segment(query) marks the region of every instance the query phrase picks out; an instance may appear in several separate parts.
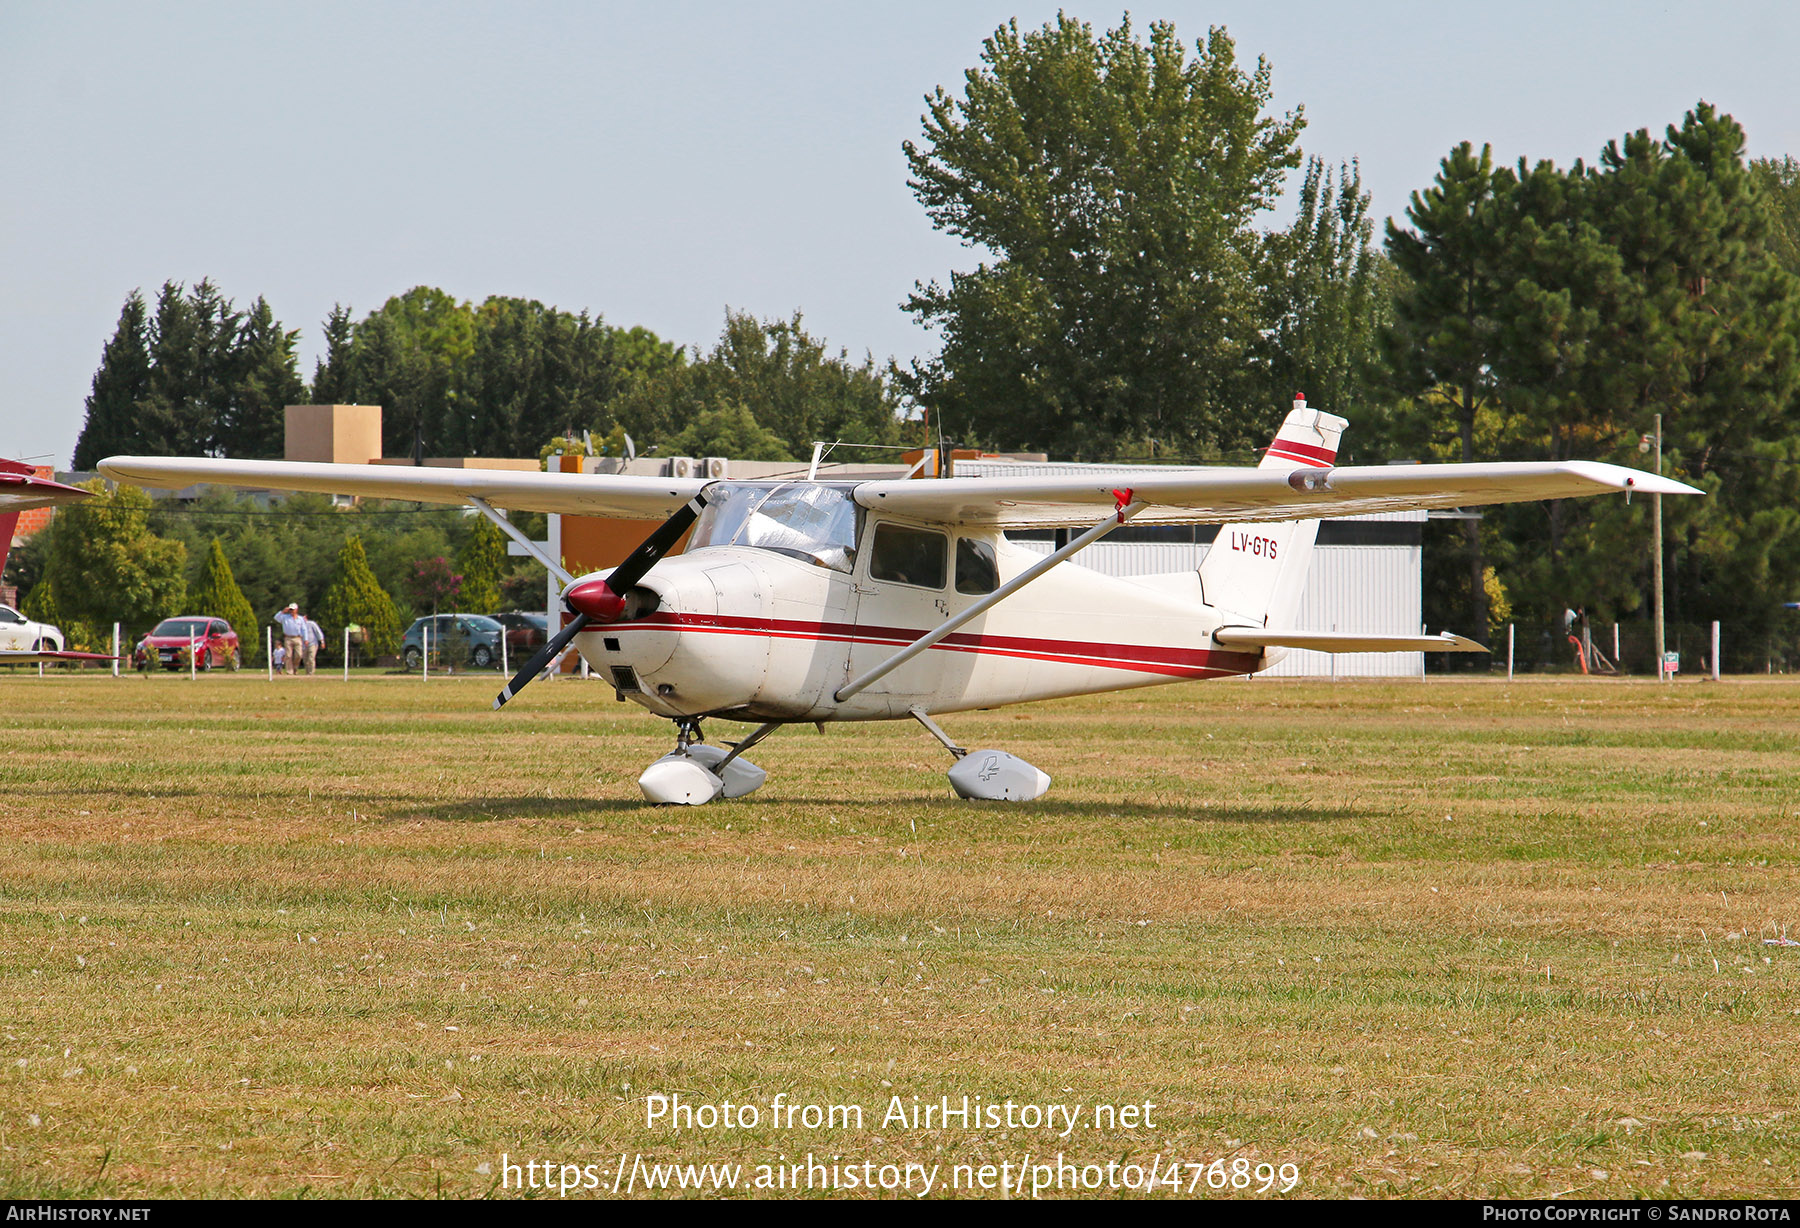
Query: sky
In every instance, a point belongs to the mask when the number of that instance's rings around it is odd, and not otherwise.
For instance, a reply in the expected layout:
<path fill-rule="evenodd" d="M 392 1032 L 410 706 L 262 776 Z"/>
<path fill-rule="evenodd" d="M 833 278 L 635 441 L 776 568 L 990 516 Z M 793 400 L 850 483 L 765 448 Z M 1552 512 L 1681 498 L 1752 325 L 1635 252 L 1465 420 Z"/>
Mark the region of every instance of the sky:
<path fill-rule="evenodd" d="M 901 3 L 393 3 L 130 3 L 0 0 L 0 454 L 66 467 L 82 424 L 90 381 L 128 293 L 208 277 L 242 307 L 261 295 L 299 339 L 302 375 L 311 378 L 322 321 L 336 302 L 361 315 L 418 284 L 476 301 L 497 293 L 531 298 L 704 349 L 717 339 L 727 307 L 767 318 L 803 313 L 808 330 L 854 357 L 912 359 L 936 346 L 899 306 L 913 286 L 974 265 L 979 255 L 936 232 L 907 187 L 902 142 L 919 136 L 925 94 L 979 64 L 982 40 L 1011 18 L 1027 29 L 1054 19 L 1056 3 L 914 0 Z M 1491 143 L 1499 160 L 1593 158 L 1606 141 L 1645 126 L 1658 133 L 1703 98 L 1740 120 L 1754 157 L 1800 153 L 1800 93 L 1791 83 L 1800 5 L 1739 0 L 1697 5 L 1584 2 L 1173 0 L 1131 12 L 1137 29 L 1167 19 L 1190 44 L 1223 24 L 1245 61 L 1272 65 L 1275 111 L 1304 106 L 1303 151 L 1335 163 L 1357 158 L 1378 219 L 1400 214 L 1457 142 Z M 1065 2 L 1066 12 L 1104 31 L 1124 10 Z"/>

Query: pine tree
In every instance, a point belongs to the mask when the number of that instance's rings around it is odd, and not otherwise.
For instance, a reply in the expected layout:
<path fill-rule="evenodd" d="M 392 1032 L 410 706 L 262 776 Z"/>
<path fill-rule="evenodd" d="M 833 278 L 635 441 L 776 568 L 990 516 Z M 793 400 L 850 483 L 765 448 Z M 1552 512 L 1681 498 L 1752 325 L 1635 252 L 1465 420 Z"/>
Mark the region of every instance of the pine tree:
<path fill-rule="evenodd" d="M 298 374 L 295 349 L 299 331 L 282 329 L 265 300 L 259 296 L 246 314 L 229 357 L 227 401 L 215 426 L 215 442 L 221 455 L 244 458 L 280 459 L 285 449 L 285 406 L 301 402 L 306 390 Z"/>
<path fill-rule="evenodd" d="M 392 599 L 380 586 L 369 566 L 361 538 L 353 535 L 346 539 L 339 553 L 336 573 L 319 605 L 315 616 L 330 643 L 340 642 L 345 626 L 359 624 L 365 633 L 364 648 L 370 654 L 381 655 L 397 651 L 401 629 L 399 614 Z"/>
<path fill-rule="evenodd" d="M 462 575 L 459 603 L 462 609 L 472 613 L 491 614 L 499 608 L 501 597 L 499 586 L 506 566 L 505 537 L 501 530 L 484 516 L 476 520 L 469 537 L 457 554 L 456 564 Z"/>
<path fill-rule="evenodd" d="M 187 605 L 192 612 L 226 620 L 239 635 L 242 655 L 246 662 L 253 661 L 257 640 L 257 618 L 251 606 L 236 583 L 219 539 L 215 536 L 211 541 L 198 584 L 190 592 Z"/>
<path fill-rule="evenodd" d="M 349 308 L 341 304 L 335 304 L 321 328 L 326 352 L 316 361 L 314 376 L 309 395 L 312 404 L 344 404 L 357 403 L 353 362 L 353 325 Z"/>
<path fill-rule="evenodd" d="M 140 292 L 133 290 L 125 302 L 114 337 L 104 346 L 101 363 L 92 381 L 92 390 L 86 402 L 87 417 L 72 459 L 73 468 L 84 471 L 91 470 L 105 457 L 135 451 L 139 436 L 137 417 L 138 403 L 147 391 L 150 371 L 149 334 L 146 304 Z"/>
<path fill-rule="evenodd" d="M 1495 396 L 1491 368 L 1497 346 L 1497 301 L 1500 289 L 1491 216 L 1498 177 L 1487 145 L 1478 154 L 1465 141 L 1443 159 L 1433 187 L 1413 194 L 1407 216 L 1415 230 L 1405 230 L 1388 221 L 1386 249 L 1405 281 L 1394 302 L 1394 319 L 1384 338 L 1400 388 L 1429 409 L 1428 422 L 1446 421 L 1453 428 L 1458 461 L 1475 461 L 1477 420 Z M 1469 611 L 1463 633 L 1484 641 L 1489 624 L 1485 583 L 1486 561 L 1480 521 L 1465 521 Z"/>

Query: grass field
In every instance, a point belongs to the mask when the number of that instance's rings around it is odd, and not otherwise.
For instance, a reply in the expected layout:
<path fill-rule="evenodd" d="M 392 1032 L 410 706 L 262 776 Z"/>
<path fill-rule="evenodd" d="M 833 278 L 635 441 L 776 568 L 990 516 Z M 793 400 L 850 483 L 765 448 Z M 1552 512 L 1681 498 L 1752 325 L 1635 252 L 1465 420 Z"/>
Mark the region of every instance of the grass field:
<path fill-rule="evenodd" d="M 45 678 L 0 676 L 0 1027 L 0 1195 L 505 1195 L 501 1157 L 595 1166 L 609 1192 L 622 1155 L 680 1162 L 801 1160 L 943 1166 L 1030 1161 L 1295 1164 L 1298 1195 L 1792 1195 L 1796 1190 L 1800 951 L 1764 943 L 1800 926 L 1800 685 L 1779 680 L 1674 684 L 1571 680 L 1209 683 L 944 719 L 963 744 L 1013 749 L 1057 778 L 1045 800 L 1013 806 L 952 801 L 943 751 L 911 725 L 785 729 L 753 754 L 772 776 L 754 797 L 692 810 L 643 806 L 635 775 L 669 745 L 669 729 L 595 684 L 538 685 L 500 715 L 486 710 L 498 679 Z M 1148 1128 L 999 1129 L 882 1124 L 888 1105 L 969 1096 L 993 1103 L 1155 1105 Z M 650 1095 L 760 1106 L 756 1127 L 673 1130 L 645 1119 Z M 773 1126 L 775 1099 L 861 1108 L 863 1127 Z"/>

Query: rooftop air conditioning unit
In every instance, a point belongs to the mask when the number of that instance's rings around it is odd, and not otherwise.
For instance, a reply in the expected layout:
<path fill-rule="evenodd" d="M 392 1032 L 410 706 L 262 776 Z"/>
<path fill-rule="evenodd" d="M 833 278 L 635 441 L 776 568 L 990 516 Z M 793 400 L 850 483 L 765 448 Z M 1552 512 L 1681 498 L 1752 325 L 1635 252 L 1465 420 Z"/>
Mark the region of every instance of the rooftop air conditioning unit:
<path fill-rule="evenodd" d="M 729 471 L 729 460 L 724 457 L 709 457 L 704 460 L 703 476 L 709 480 L 718 480 L 727 478 Z"/>
<path fill-rule="evenodd" d="M 669 461 L 668 475 L 675 478 L 690 478 L 699 476 L 699 468 L 693 458 L 685 457 L 675 457 Z"/>

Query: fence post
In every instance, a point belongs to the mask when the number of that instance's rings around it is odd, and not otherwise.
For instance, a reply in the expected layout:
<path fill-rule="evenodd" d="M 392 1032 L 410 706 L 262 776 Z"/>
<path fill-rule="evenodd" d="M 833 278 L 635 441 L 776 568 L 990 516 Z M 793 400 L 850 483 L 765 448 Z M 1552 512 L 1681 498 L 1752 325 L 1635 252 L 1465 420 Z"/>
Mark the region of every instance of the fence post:
<path fill-rule="evenodd" d="M 1712 680 L 1716 682 L 1720 680 L 1721 671 L 1720 662 L 1721 624 L 1716 619 L 1712 624 L 1711 671 Z"/>
<path fill-rule="evenodd" d="M 112 642 L 112 648 L 113 658 L 111 671 L 113 677 L 118 678 L 120 673 L 119 661 L 121 634 L 121 625 L 115 621 L 113 625 Z"/>
<path fill-rule="evenodd" d="M 190 667 L 190 681 L 196 680 L 197 676 L 197 655 L 196 642 L 194 636 L 190 633 L 189 645 Z"/>
<path fill-rule="evenodd" d="M 1514 679 L 1515 657 L 1515 624 L 1509 622 L 1508 631 L 1507 675 L 1509 682 Z"/>
<path fill-rule="evenodd" d="M 350 653 L 350 636 L 349 625 L 345 626 L 343 640 L 343 657 L 344 661 L 343 674 L 344 680 L 349 681 Z"/>
<path fill-rule="evenodd" d="M 510 677 L 510 673 L 508 657 L 507 637 L 504 627 L 501 638 L 502 660 L 502 669 L 501 671 L 503 676 Z"/>
<path fill-rule="evenodd" d="M 429 668 L 430 638 L 430 624 L 426 624 L 421 630 L 422 645 L 421 670 L 422 681 L 428 676 Z"/>
<path fill-rule="evenodd" d="M 265 650 L 265 656 L 268 680 L 272 681 L 274 676 L 273 661 L 273 646 L 272 627 L 265 627 L 265 634 L 266 643 Z"/>

